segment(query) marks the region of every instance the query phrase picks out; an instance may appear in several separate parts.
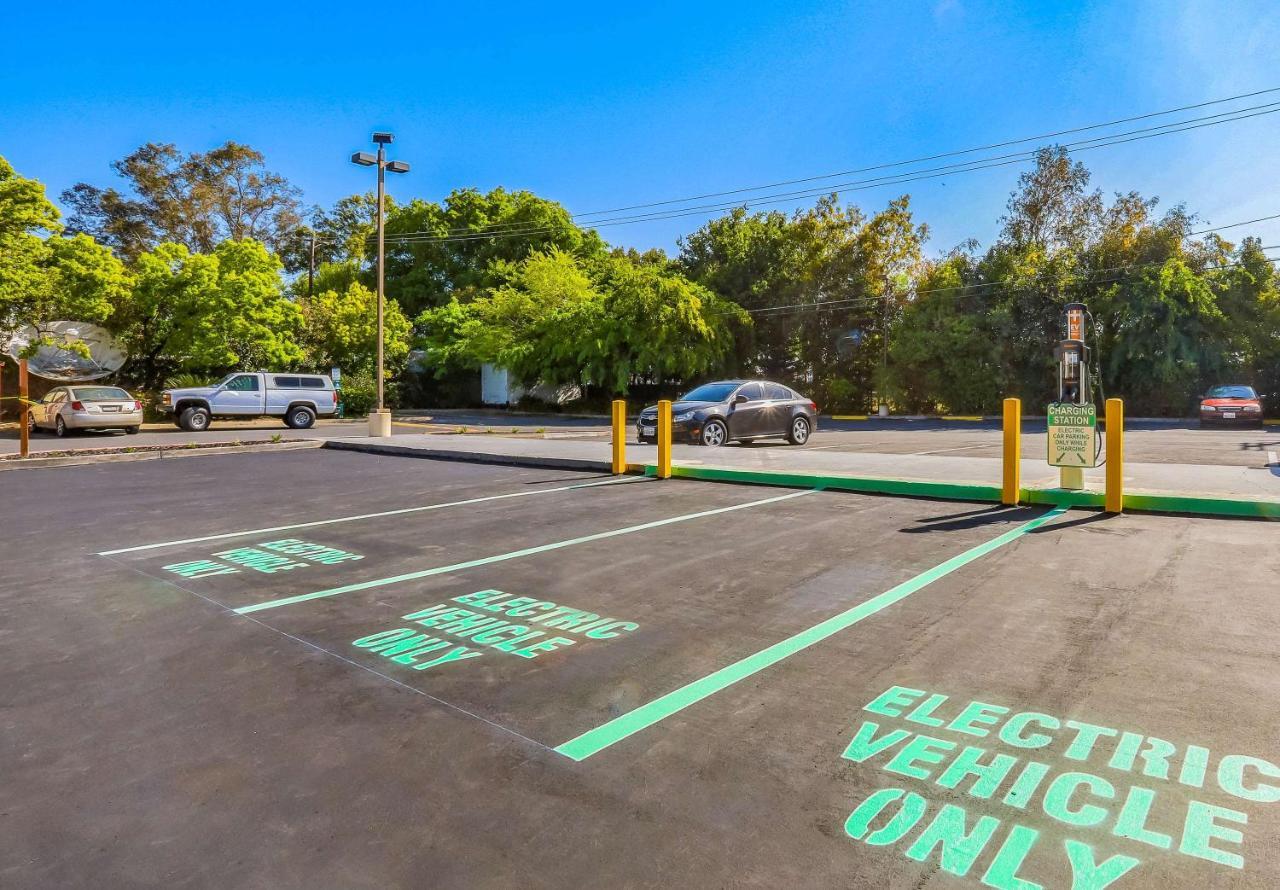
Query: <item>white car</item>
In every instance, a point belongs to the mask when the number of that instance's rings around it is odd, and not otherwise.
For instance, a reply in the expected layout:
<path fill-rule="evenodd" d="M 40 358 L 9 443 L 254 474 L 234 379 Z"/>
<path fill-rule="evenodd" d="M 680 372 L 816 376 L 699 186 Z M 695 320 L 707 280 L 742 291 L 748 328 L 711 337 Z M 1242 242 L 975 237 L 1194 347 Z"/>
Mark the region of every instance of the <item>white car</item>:
<path fill-rule="evenodd" d="M 180 428 L 199 433 L 209 428 L 213 417 L 240 419 L 267 417 L 280 417 L 289 428 L 306 429 L 311 427 L 318 416 L 331 416 L 337 412 L 338 392 L 328 375 L 298 373 L 238 372 L 229 375 L 215 386 L 165 390 L 162 394 L 162 409 L 169 414 Z"/>
<path fill-rule="evenodd" d="M 122 429 L 129 434 L 137 434 L 143 421 L 143 410 L 140 402 L 122 388 L 102 385 L 83 384 L 54 388 L 28 410 L 28 426 L 30 431 L 49 430 L 61 437 L 74 430 L 97 430 Z"/>

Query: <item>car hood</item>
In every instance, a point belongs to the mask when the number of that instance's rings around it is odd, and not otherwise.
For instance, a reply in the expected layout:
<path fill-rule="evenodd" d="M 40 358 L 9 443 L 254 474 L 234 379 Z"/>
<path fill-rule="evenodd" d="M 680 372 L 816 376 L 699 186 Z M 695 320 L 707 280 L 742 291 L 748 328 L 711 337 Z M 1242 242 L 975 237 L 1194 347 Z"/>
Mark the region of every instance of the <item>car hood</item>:
<path fill-rule="evenodd" d="M 1224 407 L 1236 407 L 1259 406 L 1261 402 L 1257 399 L 1243 398 L 1211 398 L 1201 400 L 1200 404 L 1203 406 Z"/>
<path fill-rule="evenodd" d="M 170 389 L 163 390 L 163 393 L 170 395 L 173 400 L 176 401 L 181 398 L 192 397 L 207 397 L 216 391 L 217 387 L 190 387 L 192 388 Z"/>
<path fill-rule="evenodd" d="M 681 401 L 672 402 L 672 411 L 673 415 L 687 411 L 711 406 L 721 403 L 704 401 Z M 657 405 L 645 407 L 641 413 L 643 415 L 656 415 L 657 411 Z"/>

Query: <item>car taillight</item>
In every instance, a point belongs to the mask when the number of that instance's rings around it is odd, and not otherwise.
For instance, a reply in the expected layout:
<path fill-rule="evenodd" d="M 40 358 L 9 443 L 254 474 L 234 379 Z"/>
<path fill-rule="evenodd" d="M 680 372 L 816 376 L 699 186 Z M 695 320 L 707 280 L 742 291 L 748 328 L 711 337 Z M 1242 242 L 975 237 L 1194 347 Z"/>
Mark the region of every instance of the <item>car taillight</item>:
<path fill-rule="evenodd" d="M 333 403 L 335 405 L 338 405 L 339 398 L 337 390 L 332 391 Z"/>
<path fill-rule="evenodd" d="M 80 401 L 73 401 L 71 404 L 72 409 L 76 411 L 80 411 L 84 410 L 84 404 Z"/>
<path fill-rule="evenodd" d="M 136 400 L 133 403 L 133 408 L 134 412 L 142 410 L 142 406 L 140 401 Z"/>
<path fill-rule="evenodd" d="M 815 414 L 819 413 L 818 411 L 818 407 L 814 401 L 810 401 L 809 405 Z"/>

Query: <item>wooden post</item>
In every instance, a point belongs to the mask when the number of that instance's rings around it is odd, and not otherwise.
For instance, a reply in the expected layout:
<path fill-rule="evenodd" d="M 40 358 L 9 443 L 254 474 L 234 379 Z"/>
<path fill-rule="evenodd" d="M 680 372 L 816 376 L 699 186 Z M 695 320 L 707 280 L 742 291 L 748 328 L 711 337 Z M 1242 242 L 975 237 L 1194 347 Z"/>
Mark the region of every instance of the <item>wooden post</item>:
<path fill-rule="evenodd" d="M 29 429 L 28 378 L 28 364 L 26 359 L 20 359 L 18 365 L 18 382 L 20 441 L 20 457 L 26 459 L 29 455 Z"/>

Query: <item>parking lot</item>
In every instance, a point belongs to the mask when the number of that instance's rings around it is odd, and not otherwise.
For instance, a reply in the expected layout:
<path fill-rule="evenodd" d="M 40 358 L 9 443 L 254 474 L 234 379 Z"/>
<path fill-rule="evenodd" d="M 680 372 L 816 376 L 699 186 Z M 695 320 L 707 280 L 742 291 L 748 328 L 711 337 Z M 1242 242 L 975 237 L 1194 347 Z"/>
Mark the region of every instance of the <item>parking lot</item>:
<path fill-rule="evenodd" d="M 778 887 L 1274 887 L 1280 884 L 1280 754 L 1276 740 L 1276 526 L 1270 522 L 1103 514 L 464 464 L 321 450 L 94 466 L 5 474 L 6 537 L 0 545 L 0 634 L 7 656 L 0 673 L 6 777 L 0 795 L 3 887 Z"/>

